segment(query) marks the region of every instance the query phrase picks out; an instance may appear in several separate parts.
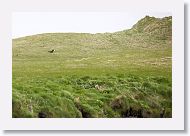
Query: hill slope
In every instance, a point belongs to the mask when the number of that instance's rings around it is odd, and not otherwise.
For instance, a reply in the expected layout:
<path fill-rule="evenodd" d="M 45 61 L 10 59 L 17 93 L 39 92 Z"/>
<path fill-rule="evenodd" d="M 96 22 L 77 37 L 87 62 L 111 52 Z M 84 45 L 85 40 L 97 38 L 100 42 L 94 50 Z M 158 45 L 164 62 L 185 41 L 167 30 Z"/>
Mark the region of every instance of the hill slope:
<path fill-rule="evenodd" d="M 83 33 L 49 33 L 13 39 L 13 117 L 38 117 L 38 113 L 42 113 L 49 117 L 130 117 L 128 116 L 137 117 L 137 112 L 139 117 L 159 117 L 164 108 L 165 117 L 171 117 L 171 70 L 172 63 L 171 59 L 172 55 L 172 17 L 156 18 L 147 16 L 135 24 L 131 29 L 112 33 L 99 33 L 95 34 Z M 47 51 L 55 49 L 54 54 Z M 134 114 L 129 114 L 129 112 Z"/>
<path fill-rule="evenodd" d="M 20 38 L 13 40 L 13 42 L 24 44 L 26 46 L 32 42 L 33 46 L 36 45 L 47 46 L 48 42 L 50 42 L 54 44 L 67 44 L 88 45 L 99 45 L 97 46 L 106 45 L 113 45 L 117 44 L 118 46 L 118 42 L 123 45 L 128 46 L 129 43 L 133 42 L 137 43 L 142 42 L 137 39 L 146 40 L 150 42 L 153 40 L 171 40 L 172 34 L 172 25 L 171 16 L 169 17 L 161 18 L 163 19 L 152 17 L 146 16 L 146 17 L 138 21 L 131 29 L 113 33 L 99 33 L 95 34 L 83 33 L 52 33 L 42 34 Z M 140 37 L 143 36 L 142 38 Z"/>

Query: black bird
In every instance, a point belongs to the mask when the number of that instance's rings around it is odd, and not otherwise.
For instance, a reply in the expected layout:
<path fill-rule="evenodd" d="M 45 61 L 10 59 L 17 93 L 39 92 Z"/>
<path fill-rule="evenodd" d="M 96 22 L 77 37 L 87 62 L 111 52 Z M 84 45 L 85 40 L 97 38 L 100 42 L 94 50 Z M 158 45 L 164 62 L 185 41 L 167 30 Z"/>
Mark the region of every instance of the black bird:
<path fill-rule="evenodd" d="M 56 50 L 52 49 L 53 50 L 47 52 L 52 53 Z"/>

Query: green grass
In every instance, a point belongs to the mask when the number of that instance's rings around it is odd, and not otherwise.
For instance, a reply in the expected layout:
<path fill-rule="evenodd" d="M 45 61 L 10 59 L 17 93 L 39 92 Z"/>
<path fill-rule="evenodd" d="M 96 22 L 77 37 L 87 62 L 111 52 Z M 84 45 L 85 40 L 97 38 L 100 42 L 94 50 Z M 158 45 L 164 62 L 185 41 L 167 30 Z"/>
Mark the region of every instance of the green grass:
<path fill-rule="evenodd" d="M 13 73 L 12 85 L 13 89 L 12 114 L 14 118 L 37 118 L 39 113 L 43 113 L 50 118 L 78 118 L 82 117 L 91 118 L 105 118 L 128 117 L 160 117 L 164 108 L 165 112 L 164 117 L 172 117 L 172 65 L 171 26 L 171 17 L 160 19 L 146 17 L 141 20 L 131 29 L 113 33 L 92 34 L 82 33 L 50 33 L 24 37 L 23 38 L 13 39 Z M 56 49 L 55 53 L 47 53 L 52 49 Z"/>

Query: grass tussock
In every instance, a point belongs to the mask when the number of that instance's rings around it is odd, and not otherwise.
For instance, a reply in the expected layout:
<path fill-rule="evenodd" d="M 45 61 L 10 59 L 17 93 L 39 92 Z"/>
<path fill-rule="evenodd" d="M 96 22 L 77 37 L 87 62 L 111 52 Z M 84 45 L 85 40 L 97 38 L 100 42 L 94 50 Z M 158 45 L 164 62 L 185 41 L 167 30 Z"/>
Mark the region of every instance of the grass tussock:
<path fill-rule="evenodd" d="M 39 113 L 44 113 L 48 118 L 57 117 L 57 118 L 62 117 L 70 118 L 69 117 L 75 118 L 76 117 L 91 118 L 116 117 L 160 117 L 164 109 L 166 112 L 163 117 L 171 117 L 171 107 L 172 109 L 171 99 L 169 94 L 171 94 L 171 86 L 170 82 L 163 77 L 157 77 L 156 79 L 151 77 L 144 78 L 132 76 L 126 76 L 122 77 L 118 76 L 112 77 L 80 77 L 76 76 L 74 77 L 68 77 L 56 78 L 50 81 L 48 79 L 44 79 L 39 82 L 27 83 L 33 87 L 20 85 L 16 82 L 17 87 L 13 91 L 13 117 L 38 117 Z M 38 84 L 42 84 L 39 89 Z M 98 85 L 100 88 L 95 87 Z"/>

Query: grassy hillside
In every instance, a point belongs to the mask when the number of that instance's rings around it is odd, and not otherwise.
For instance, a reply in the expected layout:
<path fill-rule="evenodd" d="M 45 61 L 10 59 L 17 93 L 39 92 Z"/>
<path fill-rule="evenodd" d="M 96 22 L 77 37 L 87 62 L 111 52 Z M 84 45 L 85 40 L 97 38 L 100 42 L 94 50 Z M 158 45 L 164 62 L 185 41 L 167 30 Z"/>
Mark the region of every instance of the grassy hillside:
<path fill-rule="evenodd" d="M 130 29 L 113 33 L 100 33 L 96 34 L 82 33 L 49 33 L 13 39 L 13 59 L 13 77 L 12 81 L 13 93 L 13 117 L 38 117 L 40 115 L 47 117 L 163 117 L 171 117 L 172 109 L 172 48 L 172 17 L 166 17 L 161 19 L 147 16 L 139 21 Z M 54 54 L 47 51 L 55 49 Z"/>

